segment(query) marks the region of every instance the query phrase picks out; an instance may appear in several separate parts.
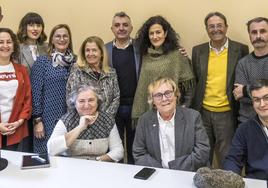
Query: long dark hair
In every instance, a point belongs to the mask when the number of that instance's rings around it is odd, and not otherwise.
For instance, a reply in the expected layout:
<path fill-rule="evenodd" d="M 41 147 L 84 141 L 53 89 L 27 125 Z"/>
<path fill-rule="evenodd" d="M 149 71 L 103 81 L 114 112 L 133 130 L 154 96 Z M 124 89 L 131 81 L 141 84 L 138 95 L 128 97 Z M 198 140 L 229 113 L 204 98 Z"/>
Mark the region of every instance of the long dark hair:
<path fill-rule="evenodd" d="M 151 46 L 151 43 L 149 39 L 149 30 L 152 25 L 157 24 L 161 25 L 162 26 L 165 33 L 167 33 L 167 35 L 163 44 L 162 45 L 162 49 L 164 53 L 168 53 L 168 52 L 179 48 L 180 46 L 179 41 L 180 37 L 179 36 L 175 31 L 167 20 L 163 17 L 159 15 L 158 16 L 154 16 L 149 18 L 142 26 L 138 31 L 136 35 L 136 39 L 141 53 L 143 55 L 147 53 L 147 49 Z"/>
<path fill-rule="evenodd" d="M 37 43 L 39 44 L 43 44 L 47 39 L 47 37 L 44 31 L 44 26 L 45 28 L 44 22 L 42 18 L 39 14 L 33 12 L 29 12 L 22 18 L 20 22 L 19 27 L 17 34 L 19 42 L 24 44 L 28 37 L 27 34 L 27 25 L 30 24 L 41 24 L 42 26 L 42 31 L 39 38 L 37 39 Z"/>

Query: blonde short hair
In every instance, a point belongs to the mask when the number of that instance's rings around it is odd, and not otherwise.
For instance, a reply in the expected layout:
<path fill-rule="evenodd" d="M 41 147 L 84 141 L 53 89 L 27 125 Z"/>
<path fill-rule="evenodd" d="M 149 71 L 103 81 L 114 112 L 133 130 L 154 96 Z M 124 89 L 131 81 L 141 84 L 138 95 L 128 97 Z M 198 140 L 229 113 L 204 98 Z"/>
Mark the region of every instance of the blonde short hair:
<path fill-rule="evenodd" d="M 95 43 L 101 52 L 101 59 L 100 66 L 101 70 L 105 73 L 109 73 L 110 72 L 110 68 L 108 64 L 108 55 L 106 49 L 106 48 L 103 41 L 100 37 L 95 36 L 91 36 L 87 38 L 83 41 L 83 42 L 80 48 L 78 60 L 78 67 L 83 69 L 88 68 L 88 63 L 86 62 L 85 51 L 85 47 L 87 43 Z"/>
<path fill-rule="evenodd" d="M 152 108 L 153 106 L 153 92 L 163 84 L 167 84 L 171 85 L 174 92 L 174 94 L 177 98 L 178 101 L 180 97 L 180 92 L 177 85 L 176 84 L 171 78 L 165 77 L 160 77 L 158 78 L 149 84 L 148 89 L 148 103 Z"/>

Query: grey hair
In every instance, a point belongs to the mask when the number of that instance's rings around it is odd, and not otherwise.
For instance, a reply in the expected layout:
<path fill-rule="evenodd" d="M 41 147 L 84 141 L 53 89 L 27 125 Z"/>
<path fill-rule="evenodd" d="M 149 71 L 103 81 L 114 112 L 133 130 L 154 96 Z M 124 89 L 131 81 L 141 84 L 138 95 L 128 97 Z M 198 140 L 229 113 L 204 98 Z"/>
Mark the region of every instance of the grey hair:
<path fill-rule="evenodd" d="M 93 91 L 97 99 L 98 106 L 97 110 L 99 110 L 100 104 L 101 104 L 103 100 L 101 95 L 100 94 L 100 89 L 97 85 L 93 84 L 82 84 L 78 86 L 77 86 L 70 94 L 67 98 L 67 104 L 68 108 L 72 110 L 76 108 L 75 106 L 78 95 L 82 92 L 90 90 Z"/>
<path fill-rule="evenodd" d="M 131 20 L 130 16 L 127 15 L 124 11 L 120 11 L 120 12 L 115 13 L 113 18 L 118 17 L 122 17 L 120 18 L 125 17 L 126 17 L 130 20 Z"/>

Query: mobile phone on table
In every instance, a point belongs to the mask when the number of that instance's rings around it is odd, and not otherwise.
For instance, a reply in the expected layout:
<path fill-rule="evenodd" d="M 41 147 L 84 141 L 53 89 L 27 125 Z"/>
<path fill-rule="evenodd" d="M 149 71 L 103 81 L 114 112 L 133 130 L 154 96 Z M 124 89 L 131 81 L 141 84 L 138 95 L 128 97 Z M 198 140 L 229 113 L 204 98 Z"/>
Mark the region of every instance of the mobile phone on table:
<path fill-rule="evenodd" d="M 148 168 L 146 167 L 142 169 L 133 177 L 137 179 L 147 180 L 156 170 L 153 168 Z"/>

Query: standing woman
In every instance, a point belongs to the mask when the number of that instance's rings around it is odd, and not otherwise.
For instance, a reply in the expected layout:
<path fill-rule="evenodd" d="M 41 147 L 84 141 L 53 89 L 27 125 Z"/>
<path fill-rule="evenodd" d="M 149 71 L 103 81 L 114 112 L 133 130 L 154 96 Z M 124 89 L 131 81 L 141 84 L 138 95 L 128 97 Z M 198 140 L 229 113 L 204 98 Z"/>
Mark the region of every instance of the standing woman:
<path fill-rule="evenodd" d="M 44 23 L 42 17 L 38 14 L 33 12 L 29 12 L 24 16 L 20 22 L 18 31 L 17 33 L 18 39 L 20 43 L 20 63 L 27 67 L 27 68 L 30 73 L 31 68 L 36 60 L 38 56 L 47 54 L 47 43 L 45 43 L 47 37 L 44 31 Z"/>
<path fill-rule="evenodd" d="M 27 120 L 30 119 L 32 106 L 31 105 L 32 99 L 30 82 L 27 70 L 25 67 L 17 63 L 19 52 L 19 48 L 16 36 L 10 29 L 6 28 L 0 28 L 0 134 L 0 148 L 12 150 L 17 151 L 22 151 L 22 140 L 28 136 L 28 131 Z"/>
<path fill-rule="evenodd" d="M 120 94 L 117 77 L 116 73 L 114 69 L 108 66 L 108 59 L 106 49 L 104 43 L 102 39 L 96 36 L 91 36 L 84 40 L 81 46 L 79 55 L 79 59 L 77 65 L 72 69 L 67 85 L 67 98 L 71 92 L 75 90 L 77 86 L 81 85 L 82 83 L 90 85 L 97 85 L 101 90 L 100 94 L 103 100 L 103 101 L 100 105 L 100 110 L 109 114 L 115 117 L 115 115 L 119 106 L 119 102 Z"/>
<path fill-rule="evenodd" d="M 50 34 L 48 48 L 48 55 L 38 57 L 32 68 L 31 73 L 31 77 L 33 100 L 33 111 L 32 115 L 34 119 L 33 121 L 34 125 L 34 153 L 40 153 L 47 152 L 46 144 L 58 120 L 67 110 L 65 97 L 66 89 L 66 85 L 70 70 L 73 64 L 77 60 L 73 52 L 71 33 L 69 26 L 65 24 L 59 24 L 53 28 Z"/>
<path fill-rule="evenodd" d="M 42 17 L 38 14 L 33 12 L 29 12 L 21 19 L 18 30 L 17 34 L 19 42 L 20 42 L 20 53 L 19 57 L 20 61 L 18 62 L 27 67 L 29 73 L 30 75 L 31 69 L 38 56 L 47 54 L 47 43 L 45 43 L 45 42 L 47 38 L 46 34 L 44 32 L 44 23 Z M 33 150 L 33 128 L 32 119 L 30 119 L 28 123 L 30 124 L 28 125 L 29 131 L 29 136 L 25 141 L 25 151 L 30 152 L 34 151 Z"/>
<path fill-rule="evenodd" d="M 146 91 L 149 84 L 154 80 L 159 77 L 168 77 L 174 80 L 178 86 L 180 90 L 181 94 L 181 98 L 180 103 L 184 106 L 189 106 L 191 102 L 193 85 L 194 85 L 194 77 L 192 72 L 191 65 L 188 58 L 182 55 L 179 51 L 179 37 L 169 23 L 161 16 L 155 16 L 148 19 L 139 30 L 137 34 L 137 40 L 142 58 L 142 62 L 140 75 L 134 99 L 133 107 L 132 112 L 132 118 L 135 119 L 139 118 L 143 113 L 150 109 L 149 105 L 147 103 L 147 93 Z"/>

